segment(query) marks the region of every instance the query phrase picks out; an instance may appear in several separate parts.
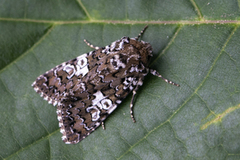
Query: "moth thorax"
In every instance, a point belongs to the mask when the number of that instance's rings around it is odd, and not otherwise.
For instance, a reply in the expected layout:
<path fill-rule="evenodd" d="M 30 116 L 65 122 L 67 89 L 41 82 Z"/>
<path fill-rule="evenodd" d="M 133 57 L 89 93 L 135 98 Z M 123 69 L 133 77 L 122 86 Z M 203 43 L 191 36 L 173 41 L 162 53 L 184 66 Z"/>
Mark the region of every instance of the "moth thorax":
<path fill-rule="evenodd" d="M 138 42 L 140 41 L 137 41 L 138 43 L 137 47 L 138 46 L 139 53 L 141 57 L 140 59 L 146 68 L 147 67 L 148 67 L 150 60 L 150 59 L 152 56 L 152 47 L 149 43 L 142 41 Z"/>

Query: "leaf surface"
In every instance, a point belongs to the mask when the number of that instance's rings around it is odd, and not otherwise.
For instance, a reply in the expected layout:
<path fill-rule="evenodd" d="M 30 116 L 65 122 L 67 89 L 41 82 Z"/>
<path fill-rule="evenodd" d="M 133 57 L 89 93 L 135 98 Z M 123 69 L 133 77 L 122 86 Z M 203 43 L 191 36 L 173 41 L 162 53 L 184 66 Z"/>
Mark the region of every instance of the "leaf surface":
<path fill-rule="evenodd" d="M 239 21 L 240 17 L 239 2 L 235 0 L 221 0 L 215 1 L 195 0 L 172 0 L 168 1 L 148 0 L 115 1 L 105 0 L 79 0 L 75 1 L 63 0 L 54 1 L 42 0 L 29 0 L 25 1 L 9 0 L 0 2 L 0 96 L 0 159 L 132 159 L 240 159 L 240 46 L 239 40 L 240 34 Z M 124 36 L 136 37 L 147 23 L 148 28 L 142 37 L 144 41 L 149 42 L 153 48 L 153 57 L 149 67 L 155 69 L 164 77 L 181 85 L 177 87 L 168 84 L 159 78 L 149 74 L 144 80 L 144 84 L 138 91 L 134 106 L 134 114 L 137 122 L 133 124 L 129 111 L 131 95 L 126 98 L 105 122 L 106 130 L 98 129 L 81 142 L 75 145 L 67 145 L 62 142 L 57 119 L 56 108 L 44 101 L 31 87 L 32 82 L 39 76 L 57 65 L 92 50 L 82 40 L 86 39 L 96 46 L 105 46 Z"/>

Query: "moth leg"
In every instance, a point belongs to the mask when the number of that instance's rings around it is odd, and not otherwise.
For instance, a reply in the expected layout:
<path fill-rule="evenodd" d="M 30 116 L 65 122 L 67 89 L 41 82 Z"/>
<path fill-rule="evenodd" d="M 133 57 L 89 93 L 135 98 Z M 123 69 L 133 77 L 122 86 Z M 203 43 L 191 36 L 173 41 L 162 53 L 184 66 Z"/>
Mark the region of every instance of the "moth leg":
<path fill-rule="evenodd" d="M 84 38 L 84 42 L 90 47 L 97 50 L 101 47 L 95 46 L 90 43 L 85 39 Z"/>
<path fill-rule="evenodd" d="M 134 38 L 137 40 L 138 42 L 138 40 L 145 31 L 147 29 L 148 25 L 147 24 L 139 34 L 137 37 Z"/>
<path fill-rule="evenodd" d="M 135 124 L 136 121 L 133 115 L 133 103 L 136 93 L 135 89 L 134 91 L 133 89 L 133 94 L 130 105 L 130 114 L 133 121 Z"/>
<path fill-rule="evenodd" d="M 137 85 L 135 89 L 134 88 L 133 93 L 130 105 L 130 114 L 133 121 L 135 124 L 136 121 L 133 114 L 133 106 L 134 100 L 136 93 L 137 89 L 138 91 L 139 85 Z M 141 82 L 142 85 L 142 81 L 140 80 L 138 81 Z"/>
<path fill-rule="evenodd" d="M 166 82 L 168 83 L 179 87 L 180 85 L 173 82 L 169 80 L 162 77 L 163 76 L 159 74 L 156 70 L 150 69 L 150 73 L 154 75 L 155 76 L 157 76 L 162 79 Z"/>
<path fill-rule="evenodd" d="M 103 120 L 101 123 L 103 129 L 105 130 L 105 126 Z"/>

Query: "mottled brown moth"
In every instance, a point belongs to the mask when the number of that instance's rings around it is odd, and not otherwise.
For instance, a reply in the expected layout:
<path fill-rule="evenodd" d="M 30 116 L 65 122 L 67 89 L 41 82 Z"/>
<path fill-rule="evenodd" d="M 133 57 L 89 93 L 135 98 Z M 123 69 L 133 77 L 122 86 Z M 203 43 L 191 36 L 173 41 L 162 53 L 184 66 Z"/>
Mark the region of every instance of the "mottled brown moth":
<path fill-rule="evenodd" d="M 136 92 L 143 83 L 143 79 L 149 72 L 152 74 L 161 78 L 168 83 L 178 86 L 180 86 L 164 78 L 155 70 L 148 68 L 149 62 L 152 55 L 152 47 L 150 44 L 139 39 L 148 26 L 146 26 L 136 38 L 123 37 L 119 40 L 113 42 L 109 45 L 105 47 L 96 47 L 92 45 L 85 40 L 86 44 L 95 50 L 80 56 L 72 60 L 63 63 L 46 72 L 42 75 L 40 75 L 32 85 L 35 91 L 51 104 L 57 105 L 57 114 L 59 123 L 60 131 L 63 134 L 62 139 L 66 144 L 75 144 L 82 140 L 97 128 L 101 123 L 104 129 L 103 122 L 117 107 L 126 97 L 129 93 L 133 92 L 133 94 L 130 105 L 130 112 L 133 122 L 135 122 L 133 115 L 133 103 Z"/>

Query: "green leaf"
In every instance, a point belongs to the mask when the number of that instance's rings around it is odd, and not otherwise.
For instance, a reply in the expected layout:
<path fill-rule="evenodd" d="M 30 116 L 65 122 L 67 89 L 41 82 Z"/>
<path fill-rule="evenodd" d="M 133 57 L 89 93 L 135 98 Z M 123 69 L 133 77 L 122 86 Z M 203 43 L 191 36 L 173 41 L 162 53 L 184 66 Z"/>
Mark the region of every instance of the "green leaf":
<path fill-rule="evenodd" d="M 0 159 L 132 159 L 240 159 L 240 47 L 239 43 L 240 31 L 240 6 L 237 0 L 200 1 L 174 0 L 169 1 L 151 0 L 145 1 L 137 0 L 125 1 L 101 0 L 97 1 L 89 0 L 79 0 L 75 1 L 63 0 L 27 0 L 23 1 L 9 0 L 0 2 L 0 109 Z M 125 99 L 106 121 L 106 130 L 98 129 L 81 142 L 75 145 L 67 145 L 62 142 L 57 119 L 56 108 L 44 101 L 31 87 L 32 82 L 39 76 L 57 65 L 92 50 L 82 40 L 86 39 L 96 46 L 105 46 L 124 36 L 136 37 L 147 23 L 148 28 L 142 37 L 144 41 L 151 43 L 153 50 L 153 57 L 150 67 L 157 70 L 164 77 L 181 85 L 180 87 L 169 85 L 159 78 L 149 74 L 144 80 L 144 84 L 138 91 L 134 106 L 134 114 L 137 122 L 133 124 L 129 111 L 131 95 Z"/>

